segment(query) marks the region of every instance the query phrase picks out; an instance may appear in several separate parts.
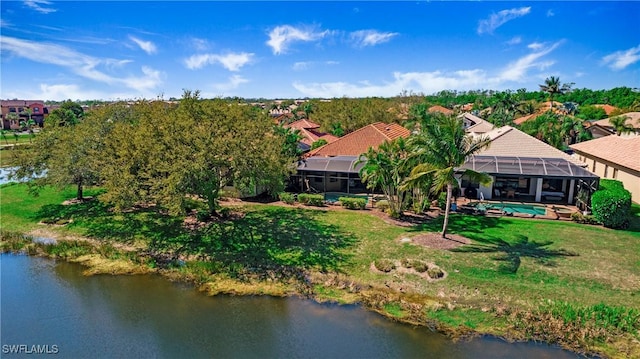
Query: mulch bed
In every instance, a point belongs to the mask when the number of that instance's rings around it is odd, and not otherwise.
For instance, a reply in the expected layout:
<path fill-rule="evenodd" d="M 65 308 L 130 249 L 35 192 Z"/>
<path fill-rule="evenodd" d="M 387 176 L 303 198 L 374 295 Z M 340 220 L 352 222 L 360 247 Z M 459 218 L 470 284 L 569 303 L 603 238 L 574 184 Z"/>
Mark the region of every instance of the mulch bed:
<path fill-rule="evenodd" d="M 467 238 L 460 235 L 454 234 L 447 234 L 446 239 L 442 237 L 440 233 L 427 233 L 411 237 L 411 242 L 407 242 L 412 244 L 425 246 L 431 248 L 439 249 L 448 250 L 460 247 L 467 244 L 471 244 L 471 240 Z"/>

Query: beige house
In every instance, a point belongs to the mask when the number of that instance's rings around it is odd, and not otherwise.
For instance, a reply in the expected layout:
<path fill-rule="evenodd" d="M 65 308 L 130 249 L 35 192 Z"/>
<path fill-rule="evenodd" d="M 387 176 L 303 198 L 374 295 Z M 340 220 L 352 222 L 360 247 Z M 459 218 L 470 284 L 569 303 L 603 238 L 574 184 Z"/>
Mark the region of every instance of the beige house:
<path fill-rule="evenodd" d="M 590 193 L 597 189 L 599 177 L 587 169 L 585 163 L 511 126 L 504 126 L 482 134 L 474 135 L 489 138 L 491 142 L 488 148 L 471 157 L 459 170 L 470 169 L 480 172 L 484 172 L 492 176 L 493 181 L 489 186 L 470 182 L 461 177 L 461 187 L 466 197 L 497 200 L 510 200 L 526 202 L 534 202 L 575 204 L 579 191 L 586 191 Z"/>
<path fill-rule="evenodd" d="M 611 179 L 615 179 L 621 181 L 626 189 L 630 191 L 632 195 L 632 200 L 636 203 L 640 203 L 640 136 L 624 136 L 611 135 L 576 144 L 569 146 L 575 151 L 574 155 L 580 160 L 585 162 L 590 170 L 602 178 Z"/>

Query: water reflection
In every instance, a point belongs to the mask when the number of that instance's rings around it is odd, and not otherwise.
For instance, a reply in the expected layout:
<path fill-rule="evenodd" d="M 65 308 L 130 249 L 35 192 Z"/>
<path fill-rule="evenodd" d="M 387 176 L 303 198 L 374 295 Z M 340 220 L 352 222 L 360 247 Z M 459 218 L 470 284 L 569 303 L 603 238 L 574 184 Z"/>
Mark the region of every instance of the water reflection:
<path fill-rule="evenodd" d="M 2 275 L 2 344 L 56 344 L 60 347 L 57 357 L 70 358 L 123 357 L 148 358 L 152 357 L 173 358 L 298 358 L 576 358 L 574 354 L 544 345 L 522 343 L 510 344 L 494 339 L 483 339 L 454 344 L 444 336 L 426 329 L 397 324 L 355 306 L 321 305 L 305 300 L 262 297 L 207 297 L 184 285 L 171 283 L 157 276 L 103 276 L 83 277 L 77 265 L 24 256 L 1 255 Z"/>

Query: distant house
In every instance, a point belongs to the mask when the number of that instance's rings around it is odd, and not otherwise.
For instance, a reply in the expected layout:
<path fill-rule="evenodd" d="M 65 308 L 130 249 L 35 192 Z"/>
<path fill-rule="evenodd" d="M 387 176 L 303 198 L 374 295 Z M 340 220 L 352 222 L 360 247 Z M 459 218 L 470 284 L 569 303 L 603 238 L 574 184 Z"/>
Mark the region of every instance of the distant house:
<path fill-rule="evenodd" d="M 359 129 L 323 146 L 309 152 L 298 165 L 296 174 L 291 178 L 296 190 L 307 192 L 326 192 L 359 193 L 366 192 L 366 188 L 359 177 L 359 170 L 364 164 L 354 167 L 360 155 L 367 152 L 370 147 L 376 148 L 386 141 L 390 141 L 400 137 L 406 138 L 410 136 L 410 131 L 396 123 L 388 124 L 378 122 Z"/>
<path fill-rule="evenodd" d="M 336 136 L 326 133 L 319 131 L 320 125 L 312 122 L 306 119 L 302 119 L 283 126 L 286 128 L 290 128 L 295 130 L 299 130 L 302 137 L 303 137 L 300 143 L 302 144 L 301 148 L 305 148 L 308 150 L 310 149 L 313 143 L 321 139 L 325 140 L 327 143 L 331 143 L 339 139 Z"/>
<path fill-rule="evenodd" d="M 48 109 L 44 106 L 44 101 L 38 100 L 1 100 L 0 103 L 2 123 L 2 129 L 9 130 L 16 130 L 20 128 L 19 122 L 26 120 L 29 118 L 27 111 L 31 110 L 31 119 L 39 126 L 43 126 L 46 115 L 48 115 Z M 12 119 L 10 113 L 15 113 L 18 117 L 18 119 Z"/>
<path fill-rule="evenodd" d="M 614 179 L 621 181 L 626 189 L 630 191 L 634 202 L 640 203 L 640 136 L 622 136 L 611 135 L 575 144 L 570 146 L 574 151 L 576 156 L 582 161 L 586 162 L 590 170 L 603 178 Z"/>
<path fill-rule="evenodd" d="M 461 182 L 462 191 L 469 197 L 489 199 L 510 200 L 533 202 L 548 202 L 573 204 L 579 190 L 591 192 L 598 188 L 599 177 L 585 168 L 586 164 L 575 158 L 511 126 L 504 126 L 482 134 L 491 140 L 490 146 L 468 160 L 459 170 L 468 169 L 487 173 L 493 177 L 493 182 L 486 186 L 470 182 L 462 177 Z"/>
<path fill-rule="evenodd" d="M 480 134 L 488 132 L 494 129 L 495 127 L 493 124 L 483 119 L 468 112 L 466 112 L 458 116 L 463 122 L 463 126 L 466 132 L 471 133 L 475 133 Z"/>
<path fill-rule="evenodd" d="M 596 104 L 595 107 L 602 108 L 605 112 L 607 116 L 610 116 L 614 111 L 618 110 L 618 108 L 614 106 L 606 104 Z"/>
<path fill-rule="evenodd" d="M 615 129 L 610 122 L 610 118 L 594 121 L 591 122 L 591 125 L 588 129 L 592 134 L 594 138 L 598 138 L 612 134 L 616 134 Z M 635 132 L 631 135 L 640 135 L 640 112 L 630 112 L 613 117 L 625 116 L 626 118 L 625 124 L 633 128 Z"/>
<path fill-rule="evenodd" d="M 451 115 L 455 112 L 454 111 L 445 107 L 439 105 L 435 105 L 428 108 L 428 112 L 439 112 L 445 115 Z"/>
<path fill-rule="evenodd" d="M 534 119 L 552 109 L 552 103 L 549 101 L 547 101 L 542 103 L 538 110 L 535 113 L 527 115 L 514 119 L 513 123 L 516 125 L 520 125 L 526 122 Z M 553 104 L 553 113 L 560 114 L 565 114 L 562 110 L 563 106 L 562 103 L 554 101 Z"/>

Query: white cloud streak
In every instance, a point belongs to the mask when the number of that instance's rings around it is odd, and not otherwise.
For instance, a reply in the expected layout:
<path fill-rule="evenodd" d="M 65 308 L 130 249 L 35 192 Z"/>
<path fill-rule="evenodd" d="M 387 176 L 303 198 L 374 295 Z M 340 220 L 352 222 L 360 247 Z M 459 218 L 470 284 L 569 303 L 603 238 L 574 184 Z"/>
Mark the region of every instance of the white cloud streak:
<path fill-rule="evenodd" d="M 289 25 L 282 25 L 274 28 L 268 33 L 269 39 L 266 43 L 272 50 L 273 54 L 277 55 L 286 53 L 292 42 L 310 42 L 317 41 L 331 33 L 327 30 L 323 31 L 316 31 L 312 29 L 297 28 Z"/>
<path fill-rule="evenodd" d="M 434 93 L 443 89 L 474 90 L 485 88 L 500 88 L 511 82 L 521 82 L 531 77 L 530 72 L 534 69 L 544 70 L 554 63 L 550 61 L 542 61 L 542 57 L 548 54 L 558 47 L 562 42 L 560 41 L 536 50 L 510 63 L 503 68 L 497 71 L 495 75 L 491 75 L 484 69 L 472 69 L 446 72 L 442 71 L 420 72 L 393 72 L 393 80 L 377 85 L 365 81 L 357 83 L 342 82 L 314 83 L 307 84 L 297 81 L 291 85 L 304 95 L 309 97 L 332 98 L 345 96 L 354 97 L 387 96 L 396 96 L 404 90 L 411 90 L 417 93 Z"/>
<path fill-rule="evenodd" d="M 47 14 L 58 11 L 56 9 L 49 7 L 45 7 L 41 5 L 49 5 L 53 4 L 49 1 L 43 0 L 27 0 L 29 1 L 24 1 L 24 4 L 28 7 L 34 10 L 43 14 Z"/>
<path fill-rule="evenodd" d="M 398 33 L 390 32 L 379 32 L 375 30 L 360 30 L 350 33 L 350 38 L 353 43 L 356 47 L 360 47 L 373 46 L 390 41 L 394 37 L 398 35 Z"/>
<path fill-rule="evenodd" d="M 145 41 L 138 38 L 130 35 L 129 38 L 132 41 L 139 47 L 148 54 L 151 55 L 157 52 L 157 48 L 155 44 L 153 42 L 149 41 Z"/>
<path fill-rule="evenodd" d="M 228 53 L 223 55 L 219 54 L 200 54 L 194 55 L 184 60 L 184 63 L 187 68 L 192 70 L 199 69 L 208 65 L 217 63 L 220 64 L 229 71 L 239 71 L 244 66 L 253 60 L 254 54 L 252 53 L 240 52 L 242 53 Z"/>
<path fill-rule="evenodd" d="M 66 69 L 77 75 L 87 79 L 111 85 L 121 85 L 142 92 L 149 92 L 162 83 L 163 73 L 144 66 L 142 66 L 142 76 L 117 76 L 112 74 L 122 67 L 132 62 L 131 60 L 121 60 L 106 58 L 98 58 L 78 52 L 65 46 L 48 43 L 42 43 L 10 37 L 2 36 L 0 40 L 0 44 L 3 50 L 8 52 L 15 56 L 36 62 L 58 66 Z"/>
<path fill-rule="evenodd" d="M 213 85 L 214 88 L 219 91 L 231 91 L 236 89 L 241 85 L 250 81 L 239 75 L 234 75 L 229 77 L 227 82 L 223 83 L 217 83 Z"/>
<path fill-rule="evenodd" d="M 478 34 L 488 33 L 492 34 L 494 30 L 511 20 L 527 15 L 530 11 L 532 7 L 523 7 L 519 8 L 515 8 L 506 10 L 499 11 L 498 13 L 491 14 L 489 18 L 479 21 L 479 25 L 477 29 Z"/>
<path fill-rule="evenodd" d="M 611 54 L 607 55 L 602 58 L 603 63 L 609 67 L 614 70 L 621 70 L 639 61 L 640 59 L 640 45 L 626 50 L 617 51 Z"/>

